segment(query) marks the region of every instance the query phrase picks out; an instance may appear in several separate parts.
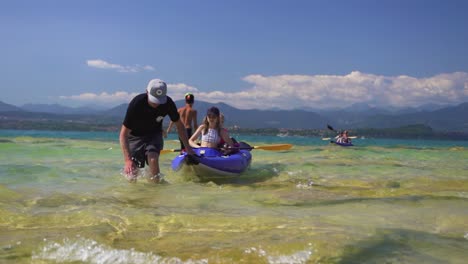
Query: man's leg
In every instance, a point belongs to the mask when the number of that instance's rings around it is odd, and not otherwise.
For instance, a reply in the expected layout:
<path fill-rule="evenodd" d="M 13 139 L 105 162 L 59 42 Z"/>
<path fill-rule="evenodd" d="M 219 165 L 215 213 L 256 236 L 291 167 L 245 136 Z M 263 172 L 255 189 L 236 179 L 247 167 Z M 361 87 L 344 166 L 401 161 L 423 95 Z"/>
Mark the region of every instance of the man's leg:
<path fill-rule="evenodd" d="M 150 176 L 148 180 L 151 182 L 158 183 L 159 183 L 160 179 L 160 174 L 159 159 L 159 155 L 158 153 L 154 151 L 150 151 L 149 153 L 148 151 L 147 158 L 148 162 L 150 171 Z"/>
<path fill-rule="evenodd" d="M 147 145 L 146 150 L 146 154 L 147 162 L 149 166 L 150 174 L 148 181 L 156 183 L 160 183 L 161 176 L 159 164 L 159 158 L 160 152 L 163 148 L 164 143 L 163 141 L 162 134 L 157 134 L 152 137 L 151 142 Z"/>
<path fill-rule="evenodd" d="M 181 139 L 179 137 L 180 147 L 181 151 L 185 149 L 185 147 Z"/>
<path fill-rule="evenodd" d="M 131 158 L 133 162 L 135 168 L 132 174 L 130 175 L 125 175 L 128 181 L 131 182 L 136 182 L 139 175 L 138 176 L 139 170 L 139 168 L 143 168 L 145 165 L 145 145 L 144 140 L 143 138 L 137 137 L 130 135 L 129 138 L 129 151 L 131 154 Z"/>

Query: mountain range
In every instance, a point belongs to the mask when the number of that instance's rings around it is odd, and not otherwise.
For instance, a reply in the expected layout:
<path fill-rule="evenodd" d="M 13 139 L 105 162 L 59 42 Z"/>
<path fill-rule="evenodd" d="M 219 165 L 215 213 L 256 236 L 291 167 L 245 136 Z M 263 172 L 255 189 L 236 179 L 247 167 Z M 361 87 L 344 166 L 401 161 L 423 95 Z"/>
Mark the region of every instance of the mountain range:
<path fill-rule="evenodd" d="M 364 128 L 389 128 L 417 124 L 423 124 L 429 126 L 436 131 L 453 131 L 468 132 L 468 102 L 453 106 L 427 105 L 417 108 L 395 109 L 387 109 L 370 106 L 366 104 L 356 104 L 344 109 L 332 109 L 311 111 L 312 107 L 306 110 L 262 110 L 252 109 L 248 110 L 236 108 L 224 103 L 209 103 L 201 101 L 196 101 L 194 107 L 198 112 L 199 124 L 207 110 L 210 106 L 216 106 L 224 113 L 226 126 L 237 126 L 243 128 L 274 128 L 297 129 L 323 129 L 327 124 L 331 124 L 335 127 L 343 129 Z M 24 119 L 33 120 L 65 120 L 79 122 L 93 122 L 120 125 L 127 109 L 127 104 L 122 104 L 112 108 L 104 110 L 94 109 L 90 107 L 73 108 L 56 104 L 29 104 L 20 107 L 5 103 L 0 101 L 0 120 Z M 184 106 L 184 101 L 176 101 L 177 107 Z"/>

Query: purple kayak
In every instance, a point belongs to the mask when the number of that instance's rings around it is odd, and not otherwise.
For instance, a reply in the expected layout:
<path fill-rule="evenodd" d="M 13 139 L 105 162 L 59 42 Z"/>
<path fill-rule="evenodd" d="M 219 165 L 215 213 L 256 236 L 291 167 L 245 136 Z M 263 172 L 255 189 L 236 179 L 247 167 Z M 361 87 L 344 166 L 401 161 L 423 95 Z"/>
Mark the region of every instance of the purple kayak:
<path fill-rule="evenodd" d="M 354 146 L 352 143 L 343 143 L 332 141 L 330 141 L 330 143 L 345 147 Z"/>
<path fill-rule="evenodd" d="M 183 153 L 174 158 L 172 162 L 172 170 L 177 171 L 183 169 L 187 173 L 193 172 L 198 178 L 202 180 L 221 179 L 237 177 L 247 169 L 251 163 L 252 157 L 250 150 L 252 148 L 242 148 L 236 153 L 228 155 L 225 155 L 217 149 L 211 148 L 194 148 L 196 155 L 196 162 L 187 162 L 189 159 L 186 153 Z"/>

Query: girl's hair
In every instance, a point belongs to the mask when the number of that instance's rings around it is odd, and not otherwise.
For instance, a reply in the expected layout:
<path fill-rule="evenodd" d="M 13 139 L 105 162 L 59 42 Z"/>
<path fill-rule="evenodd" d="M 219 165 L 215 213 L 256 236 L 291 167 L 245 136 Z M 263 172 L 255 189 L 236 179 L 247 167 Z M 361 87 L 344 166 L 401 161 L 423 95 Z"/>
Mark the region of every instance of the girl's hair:
<path fill-rule="evenodd" d="M 208 131 L 209 128 L 208 115 L 214 115 L 217 117 L 216 122 L 215 128 L 217 131 L 219 136 L 220 134 L 221 136 L 221 131 L 220 114 L 219 109 L 215 107 L 212 107 L 208 109 L 207 114 L 204 118 L 203 122 L 204 126 L 204 127 L 202 132 L 204 136 Z"/>

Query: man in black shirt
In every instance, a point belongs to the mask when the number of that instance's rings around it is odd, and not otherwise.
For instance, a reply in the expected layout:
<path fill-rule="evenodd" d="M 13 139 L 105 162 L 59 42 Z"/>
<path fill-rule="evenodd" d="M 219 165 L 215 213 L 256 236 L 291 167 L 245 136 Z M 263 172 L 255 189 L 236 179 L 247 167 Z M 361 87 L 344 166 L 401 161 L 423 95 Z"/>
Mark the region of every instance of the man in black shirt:
<path fill-rule="evenodd" d="M 184 124 L 182 123 L 174 101 L 167 95 L 167 87 L 166 83 L 158 79 L 153 79 L 148 84 L 146 93 L 139 94 L 129 103 L 124 121 L 121 129 L 119 138 L 125 162 L 124 172 L 130 182 L 136 181 L 138 169 L 144 167 L 146 162 L 149 166 L 151 175 L 149 181 L 157 183 L 161 180 L 161 175 L 159 165 L 159 155 L 164 146 L 162 130 L 162 123 L 165 116 L 169 115 L 171 121 L 175 123 L 180 138 L 186 146 L 186 150 L 189 155 L 195 154 L 189 144 Z"/>

